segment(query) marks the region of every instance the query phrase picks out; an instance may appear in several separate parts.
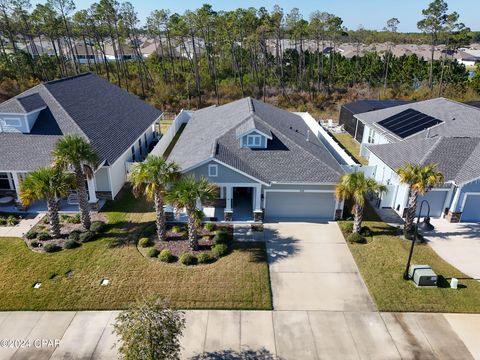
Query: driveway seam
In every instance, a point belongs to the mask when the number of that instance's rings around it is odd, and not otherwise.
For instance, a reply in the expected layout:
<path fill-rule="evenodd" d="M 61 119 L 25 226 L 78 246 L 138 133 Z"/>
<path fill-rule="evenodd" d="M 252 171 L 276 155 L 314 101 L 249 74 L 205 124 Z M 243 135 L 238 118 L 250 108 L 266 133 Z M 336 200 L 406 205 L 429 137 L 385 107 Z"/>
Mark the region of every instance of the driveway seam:
<path fill-rule="evenodd" d="M 402 356 L 396 343 L 385 321 L 380 312 L 377 311 L 378 315 L 380 318 L 385 327 L 386 330 L 392 342 L 393 343 L 398 354 L 400 359 L 402 359 Z"/>
<path fill-rule="evenodd" d="M 209 320 L 210 310 L 208 310 L 207 313 L 207 317 L 205 331 L 203 344 L 202 349 L 202 354 L 206 353 L 205 352 L 206 340 L 207 340 L 208 328 Z"/>
<path fill-rule="evenodd" d="M 312 334 L 314 350 L 315 350 L 316 359 L 320 359 L 320 355 L 318 351 L 317 345 L 315 339 L 315 335 L 313 331 L 313 329 L 311 323 L 309 311 L 306 311 L 308 323 L 310 330 L 311 334 Z"/>
<path fill-rule="evenodd" d="M 69 323 L 66 327 L 64 332 L 63 333 L 61 338 L 60 339 L 60 345 L 64 337 L 66 332 L 67 332 L 71 325 L 73 321 L 76 317 L 78 315 L 78 311 L 76 311 L 75 310 L 74 315 L 71 319 Z M 51 354 L 49 359 L 51 359 L 56 352 L 57 352 L 60 347 L 59 345 Z"/>
<path fill-rule="evenodd" d="M 25 337 L 26 338 L 28 338 L 33 331 L 33 329 L 37 326 L 40 321 L 40 319 L 47 313 L 43 312 L 44 313 L 40 316 L 39 317 L 33 326 L 30 330 Z M 18 347 L 13 354 L 12 357 L 14 357 L 17 352 L 21 349 L 22 349 L 22 347 Z"/>
<path fill-rule="evenodd" d="M 272 326 L 274 341 L 275 352 L 275 356 L 278 356 L 277 341 L 276 336 L 275 323 L 273 313 L 274 315 L 274 310 L 270 311 L 271 314 Z"/>
<path fill-rule="evenodd" d="M 93 359 L 93 357 L 100 341 L 101 340 L 106 329 L 109 326 L 111 318 L 112 318 L 114 313 L 112 313 L 109 318 L 102 331 L 97 341 L 90 357 L 90 359 Z"/>
<path fill-rule="evenodd" d="M 353 334 L 349 325 L 347 319 L 345 315 L 345 312 L 342 312 L 342 315 L 344 319 L 348 332 L 348 333 L 354 344 L 356 352 L 357 358 L 357 359 L 361 359 L 360 352 L 359 353 L 358 345 Z"/>

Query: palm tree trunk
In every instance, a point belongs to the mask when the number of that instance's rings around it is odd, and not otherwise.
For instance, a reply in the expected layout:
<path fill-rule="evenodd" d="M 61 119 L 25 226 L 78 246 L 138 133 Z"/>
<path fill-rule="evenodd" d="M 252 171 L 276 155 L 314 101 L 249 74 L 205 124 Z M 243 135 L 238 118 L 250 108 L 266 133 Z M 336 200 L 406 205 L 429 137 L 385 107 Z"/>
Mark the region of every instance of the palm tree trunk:
<path fill-rule="evenodd" d="M 417 204 L 418 196 L 418 192 L 411 189 L 410 188 L 409 195 L 408 208 L 405 221 L 405 232 L 410 233 L 414 232 L 413 231 L 413 227 Z"/>
<path fill-rule="evenodd" d="M 88 230 L 90 229 L 91 223 L 90 212 L 87 193 L 85 183 L 86 179 L 84 174 L 80 165 L 74 166 L 74 170 L 76 181 L 77 196 L 78 198 L 81 215 L 81 222 L 84 228 Z"/>
<path fill-rule="evenodd" d="M 51 226 L 51 233 L 54 239 L 55 238 L 60 238 L 61 236 L 61 230 L 59 217 L 58 212 L 58 204 L 57 200 L 53 198 L 48 198 L 47 201 L 48 215 Z"/>
<path fill-rule="evenodd" d="M 188 207 L 187 209 L 188 221 L 188 234 L 189 242 L 191 250 L 195 251 L 198 250 L 198 246 L 197 231 L 195 215 L 195 206 L 193 207 Z"/>
<path fill-rule="evenodd" d="M 363 218 L 363 208 L 361 205 L 357 204 L 355 204 L 354 218 L 353 229 L 353 233 L 360 233 L 361 229 L 362 222 Z"/>
<path fill-rule="evenodd" d="M 163 199 L 159 192 L 158 191 L 155 195 L 154 200 L 156 215 L 156 220 L 157 236 L 159 241 L 165 241 L 166 239 L 165 226 L 165 216 L 163 207 L 164 205 Z"/>

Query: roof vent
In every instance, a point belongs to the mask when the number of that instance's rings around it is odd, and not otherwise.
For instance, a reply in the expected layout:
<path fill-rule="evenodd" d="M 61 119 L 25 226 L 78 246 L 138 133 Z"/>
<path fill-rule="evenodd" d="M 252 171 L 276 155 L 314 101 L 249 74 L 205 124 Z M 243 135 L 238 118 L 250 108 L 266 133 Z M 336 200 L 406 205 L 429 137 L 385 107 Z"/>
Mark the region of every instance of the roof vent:
<path fill-rule="evenodd" d="M 298 133 L 298 129 L 295 129 L 295 132 Z"/>
<path fill-rule="evenodd" d="M 310 130 L 307 130 L 307 135 L 306 140 L 307 142 L 310 141 Z"/>

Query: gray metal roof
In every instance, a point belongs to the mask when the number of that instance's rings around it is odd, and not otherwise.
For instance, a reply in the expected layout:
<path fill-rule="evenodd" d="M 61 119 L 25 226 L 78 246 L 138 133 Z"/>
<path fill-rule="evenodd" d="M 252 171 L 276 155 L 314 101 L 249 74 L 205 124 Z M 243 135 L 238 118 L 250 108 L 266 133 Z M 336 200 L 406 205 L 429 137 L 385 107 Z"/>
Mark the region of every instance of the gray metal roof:
<path fill-rule="evenodd" d="M 356 114 L 382 109 L 388 108 L 401 105 L 408 104 L 414 101 L 398 100 L 358 100 L 353 102 L 342 105 L 342 107 L 348 109 L 352 114 Z"/>
<path fill-rule="evenodd" d="M 336 182 L 343 172 L 342 168 L 319 140 L 315 136 L 311 136 L 307 142 L 308 127 L 300 116 L 250 98 L 245 98 L 228 104 L 216 107 L 211 107 L 194 112 L 168 159 L 175 161 L 184 170 L 191 168 L 210 158 L 215 158 L 266 183 L 277 182 L 307 183 Z M 267 149 L 253 149 L 240 147 L 240 142 L 237 136 L 237 127 L 254 116 L 256 128 L 263 132 L 269 132 L 273 139 L 268 141 Z"/>
<path fill-rule="evenodd" d="M 397 143 L 376 145 L 369 145 L 368 149 L 390 167 L 395 170 L 403 166 L 408 163 L 419 164 L 437 164 L 439 169 L 443 174 L 446 181 L 453 181 L 458 184 L 462 184 L 467 183 L 480 177 L 480 137 L 475 137 L 471 138 L 465 137 L 436 137 L 438 138 L 420 139 L 413 139 Z"/>
<path fill-rule="evenodd" d="M 440 120 L 444 122 L 412 135 L 409 139 L 433 138 L 442 136 L 459 137 L 480 137 L 480 109 L 468 105 L 444 98 L 434 98 L 436 99 L 427 100 L 365 113 L 356 114 L 355 117 L 365 124 L 371 126 L 386 137 L 391 143 L 403 140 L 396 136 L 381 126 L 377 124 L 378 122 L 408 109 L 413 109 Z"/>
<path fill-rule="evenodd" d="M 160 111 L 147 104 L 135 96 L 121 89 L 100 77 L 90 73 L 45 83 L 35 87 L 0 105 L 1 113 L 11 108 L 9 104 L 1 108 L 7 102 L 18 102 L 19 97 L 28 107 L 37 106 L 40 98 L 48 108 L 41 111 L 30 134 L 24 134 L 0 133 L 0 170 L 32 170 L 39 166 L 50 164 L 51 159 L 50 153 L 53 149 L 55 143 L 62 135 L 71 134 L 78 134 L 88 139 L 99 155 L 101 160 L 106 160 L 111 164 L 127 151 L 148 127 L 161 115 Z M 23 161 L 18 161 L 18 155 L 14 154 L 13 148 L 18 149 Z M 41 152 L 37 152 L 39 148 L 43 148 Z"/>
<path fill-rule="evenodd" d="M 22 105 L 23 109 L 28 113 L 34 111 L 34 110 L 38 110 L 46 106 L 46 104 L 38 93 L 33 93 L 33 94 L 17 98 L 18 102 Z"/>

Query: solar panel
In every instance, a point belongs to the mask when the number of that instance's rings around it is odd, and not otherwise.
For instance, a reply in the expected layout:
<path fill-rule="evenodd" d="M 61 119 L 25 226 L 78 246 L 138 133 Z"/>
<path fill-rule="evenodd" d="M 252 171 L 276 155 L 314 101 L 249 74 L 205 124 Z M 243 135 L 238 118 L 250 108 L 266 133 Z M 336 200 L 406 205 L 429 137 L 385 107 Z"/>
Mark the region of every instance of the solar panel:
<path fill-rule="evenodd" d="M 402 139 L 438 124 L 442 123 L 442 121 L 420 112 L 413 109 L 408 109 L 396 114 L 377 123 L 392 133 L 402 138 Z"/>

